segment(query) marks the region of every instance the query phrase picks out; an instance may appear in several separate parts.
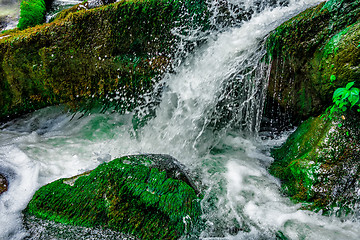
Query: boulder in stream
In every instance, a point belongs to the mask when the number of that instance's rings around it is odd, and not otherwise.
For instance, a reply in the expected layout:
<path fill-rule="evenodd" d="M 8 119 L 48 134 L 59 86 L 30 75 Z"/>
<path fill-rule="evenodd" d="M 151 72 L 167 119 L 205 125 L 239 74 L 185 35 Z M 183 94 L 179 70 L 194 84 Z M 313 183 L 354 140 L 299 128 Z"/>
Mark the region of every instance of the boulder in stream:
<path fill-rule="evenodd" d="M 200 222 L 201 209 L 200 204 L 201 198 L 197 195 L 198 191 L 181 164 L 175 159 L 166 155 L 136 155 L 122 157 L 101 165 L 93 170 L 71 178 L 61 179 L 44 186 L 37 191 L 24 211 L 27 221 L 33 221 L 32 217 L 53 221 L 59 223 L 90 228 L 104 228 L 123 233 L 133 235 L 141 239 L 177 239 L 186 234 L 194 233 Z"/>

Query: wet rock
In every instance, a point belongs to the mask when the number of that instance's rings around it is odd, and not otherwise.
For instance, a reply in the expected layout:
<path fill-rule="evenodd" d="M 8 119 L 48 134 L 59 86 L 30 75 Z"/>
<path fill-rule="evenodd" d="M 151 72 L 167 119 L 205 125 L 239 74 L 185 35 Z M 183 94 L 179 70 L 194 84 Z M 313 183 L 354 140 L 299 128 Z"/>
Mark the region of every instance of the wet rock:
<path fill-rule="evenodd" d="M 198 1 L 188 0 L 184 1 L 123 1 L 89 10 L 81 9 L 70 13 L 50 23 L 20 31 L 14 30 L 7 32 L 5 39 L 0 33 L 0 119 L 22 114 L 46 106 L 62 103 L 67 103 L 73 109 L 86 108 L 114 109 L 120 112 L 124 112 L 132 110 L 138 105 L 146 102 L 141 96 L 151 91 L 158 80 L 169 66 L 179 37 L 172 32 L 176 25 L 183 30 L 198 24 L 204 26 L 207 21 L 205 0 Z"/>
<path fill-rule="evenodd" d="M 8 184 L 7 180 L 4 176 L 0 174 L 0 195 L 8 190 Z"/>
<path fill-rule="evenodd" d="M 271 70 L 268 90 L 269 106 L 278 104 L 284 113 L 292 122 L 297 124 L 311 116 L 315 116 L 322 113 L 332 102 L 332 94 L 336 88 L 345 86 L 348 82 L 360 80 L 360 50 L 359 46 L 360 30 L 360 22 L 358 21 L 360 13 L 360 2 L 351 0 L 331 0 L 320 4 L 303 12 L 284 23 L 272 32 L 267 40 L 267 49 L 271 59 Z M 276 120 L 277 109 L 267 109 L 267 116 Z M 274 100 L 276 104 L 269 102 Z"/>
<path fill-rule="evenodd" d="M 306 202 L 304 208 L 316 210 L 321 210 L 326 214 L 334 213 L 341 215 L 359 212 L 360 194 L 360 128 L 358 124 L 360 118 L 360 114 L 356 112 L 350 111 L 342 116 L 338 115 L 332 119 L 325 117 L 310 118 L 299 126 L 297 130 L 293 133 L 281 147 L 272 151 L 272 154 L 275 159 L 270 168 L 270 172 L 275 176 L 281 179 L 283 190 L 292 197 L 295 201 Z"/>
<path fill-rule="evenodd" d="M 192 236 L 201 223 L 200 218 L 201 213 L 200 200 L 195 186 L 181 164 L 173 158 L 167 155 L 135 155 L 133 156 L 126 156 L 101 165 L 96 169 L 68 179 L 61 179 L 42 187 L 37 191 L 24 211 L 27 218 L 32 217 L 53 221 L 59 223 L 89 228 L 107 228 L 119 232 L 132 235 L 141 239 L 177 239 L 186 234 Z"/>

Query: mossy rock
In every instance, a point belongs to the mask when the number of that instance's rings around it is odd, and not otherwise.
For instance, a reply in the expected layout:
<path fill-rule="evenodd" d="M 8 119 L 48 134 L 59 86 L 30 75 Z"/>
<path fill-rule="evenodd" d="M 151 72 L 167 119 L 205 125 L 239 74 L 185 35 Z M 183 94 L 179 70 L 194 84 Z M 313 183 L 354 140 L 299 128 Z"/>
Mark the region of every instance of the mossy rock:
<path fill-rule="evenodd" d="M 323 112 L 332 102 L 332 94 L 337 87 L 342 87 L 351 81 L 359 81 L 360 77 L 360 0 L 333 0 L 322 3 L 303 12 L 284 23 L 272 32 L 267 39 L 267 47 L 269 56 L 271 60 L 271 69 L 268 93 L 291 117 L 292 122 L 298 123 L 311 116 L 315 116 Z"/>
<path fill-rule="evenodd" d="M 201 212 L 200 199 L 195 188 L 189 185 L 191 181 L 187 176 L 180 163 L 169 156 L 163 155 L 136 155 L 123 157 L 101 165 L 93 170 L 71 178 L 58 180 L 42 187 L 35 194 L 24 211 L 26 218 L 34 217 L 60 223 L 91 228 L 106 228 L 123 233 L 130 234 L 141 239 L 176 239 L 186 235 L 191 236 L 199 226 Z"/>
<path fill-rule="evenodd" d="M 94 104 L 105 104 L 105 108 L 112 106 L 122 112 L 131 110 L 145 101 L 141 97 L 144 93 L 151 92 L 153 87 L 169 66 L 179 38 L 173 34 L 172 30 L 176 27 L 183 29 L 183 35 L 189 29 L 195 26 L 207 27 L 207 7 L 204 0 L 189 0 L 185 1 L 169 0 L 150 0 L 140 1 L 124 0 L 116 3 L 88 10 L 83 9 L 67 14 L 64 18 L 45 24 L 23 30 L 13 30 L 0 34 L 0 120 L 47 106 L 62 103 L 69 103 L 69 107 L 76 108 L 85 104 L 90 107 Z"/>
<path fill-rule="evenodd" d="M 290 135 L 286 142 L 279 148 L 273 149 L 272 154 L 275 160 L 269 169 L 271 173 L 282 181 L 282 187 L 285 192 L 291 196 L 293 200 L 308 203 L 308 205 L 304 205 L 307 209 L 321 210 L 325 213 L 345 214 L 358 211 L 357 207 L 360 202 L 360 151 L 359 147 L 360 139 L 360 128 L 358 124 L 360 117 L 358 113 L 351 111 L 343 116 L 338 116 L 332 119 L 328 118 L 327 116 L 311 118 L 302 123 L 294 133 Z"/>

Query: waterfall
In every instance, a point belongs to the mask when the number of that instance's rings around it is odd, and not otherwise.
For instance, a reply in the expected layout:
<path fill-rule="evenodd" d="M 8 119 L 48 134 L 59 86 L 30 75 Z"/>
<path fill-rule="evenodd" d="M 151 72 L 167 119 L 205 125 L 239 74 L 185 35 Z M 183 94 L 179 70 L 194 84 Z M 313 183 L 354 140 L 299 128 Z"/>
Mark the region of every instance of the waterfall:
<path fill-rule="evenodd" d="M 187 55 L 182 53 L 184 46 L 179 44 L 179 51 L 173 72 L 166 74 L 159 84 L 163 90 L 153 117 L 141 128 L 134 130 L 132 121 L 135 113 L 119 114 L 108 112 L 104 114 L 94 113 L 84 116 L 78 113 L 74 115 L 64 111 L 61 107 L 49 107 L 4 124 L 0 128 L 0 170 L 10 182 L 8 191 L 0 196 L 0 239 L 24 239 L 29 235 L 22 225 L 22 211 L 38 188 L 59 178 L 72 176 L 94 168 L 100 164 L 124 155 L 144 153 L 159 153 L 172 155 L 189 168 L 192 176 L 205 194 L 202 201 L 204 228 L 199 239 L 310 239 L 357 239 L 360 234 L 360 222 L 340 219 L 302 210 L 281 193 L 278 180 L 268 174 L 267 168 L 273 159 L 269 155 L 270 148 L 283 142 L 287 134 L 278 139 L 260 139 L 258 135 L 266 91 L 269 70 L 267 64 L 261 61 L 265 53 L 264 42 L 268 33 L 286 20 L 307 8 L 321 2 L 321 0 L 291 0 L 287 1 L 233 0 L 223 1 L 208 1 L 213 15 L 211 19 L 212 28 L 208 32 L 198 33 L 196 29 L 182 38 L 186 43 L 191 38 L 199 38 L 203 42 Z M 136 111 L 145 113 L 149 110 L 140 106 Z M 174 29 L 174 35 L 181 32 Z M 223 11 L 224 3 L 228 11 Z M 37 231 L 45 230 L 40 227 Z"/>

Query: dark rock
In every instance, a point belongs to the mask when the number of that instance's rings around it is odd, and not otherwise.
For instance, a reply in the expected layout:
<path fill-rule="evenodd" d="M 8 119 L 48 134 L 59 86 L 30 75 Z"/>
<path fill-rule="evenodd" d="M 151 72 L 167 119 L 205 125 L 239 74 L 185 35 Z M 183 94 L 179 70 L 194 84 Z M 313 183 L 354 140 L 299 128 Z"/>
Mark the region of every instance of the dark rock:
<path fill-rule="evenodd" d="M 93 170 L 71 178 L 58 180 L 39 189 L 24 211 L 27 219 L 32 216 L 41 219 L 88 228 L 107 228 L 121 233 L 130 234 L 141 239 L 177 239 L 184 235 L 195 236 L 201 224 L 200 217 L 201 213 L 200 198 L 196 192 L 196 188 L 179 162 L 168 155 L 151 155 L 142 155 L 126 156 L 101 165 Z"/>
<path fill-rule="evenodd" d="M 7 180 L 4 176 L 0 174 L 0 195 L 8 190 L 8 184 Z"/>

